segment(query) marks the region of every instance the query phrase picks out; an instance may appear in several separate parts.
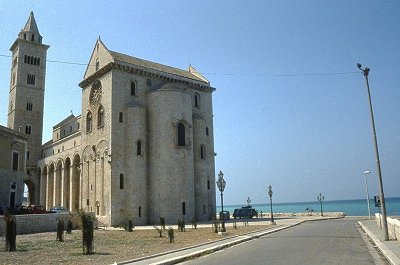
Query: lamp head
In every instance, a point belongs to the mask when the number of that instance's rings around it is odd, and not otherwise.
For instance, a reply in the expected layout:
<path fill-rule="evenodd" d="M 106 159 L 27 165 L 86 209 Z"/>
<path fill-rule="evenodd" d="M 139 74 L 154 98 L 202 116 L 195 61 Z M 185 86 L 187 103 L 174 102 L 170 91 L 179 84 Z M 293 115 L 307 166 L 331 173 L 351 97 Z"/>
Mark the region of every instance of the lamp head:
<path fill-rule="evenodd" d="M 361 70 L 362 70 L 362 65 L 359 63 L 357 63 L 357 67 Z"/>
<path fill-rule="evenodd" d="M 369 174 L 371 172 L 368 170 L 363 172 L 365 173 L 363 174 Z"/>

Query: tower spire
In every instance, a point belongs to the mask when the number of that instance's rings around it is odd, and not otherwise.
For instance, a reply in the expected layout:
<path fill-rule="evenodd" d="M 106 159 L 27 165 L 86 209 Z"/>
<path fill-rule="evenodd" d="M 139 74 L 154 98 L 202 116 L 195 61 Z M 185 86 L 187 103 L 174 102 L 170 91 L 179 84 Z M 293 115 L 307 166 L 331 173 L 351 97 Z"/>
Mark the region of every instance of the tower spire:
<path fill-rule="evenodd" d="M 31 11 L 30 15 L 27 22 L 26 22 L 25 26 L 21 31 L 19 34 L 19 38 L 38 43 L 42 43 L 42 37 L 39 32 L 35 19 L 33 11 Z"/>

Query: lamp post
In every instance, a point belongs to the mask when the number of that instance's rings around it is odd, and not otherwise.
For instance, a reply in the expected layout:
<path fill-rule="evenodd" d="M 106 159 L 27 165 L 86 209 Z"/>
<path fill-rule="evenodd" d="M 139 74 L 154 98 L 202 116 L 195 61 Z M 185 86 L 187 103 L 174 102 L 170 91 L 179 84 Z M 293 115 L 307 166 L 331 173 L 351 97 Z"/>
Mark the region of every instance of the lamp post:
<path fill-rule="evenodd" d="M 368 210 L 369 220 L 371 220 L 371 214 L 370 205 L 369 194 L 367 180 L 367 174 L 371 173 L 369 172 L 371 171 L 364 171 L 365 180 L 365 184 L 366 192 L 367 200 Z"/>
<path fill-rule="evenodd" d="M 271 224 L 275 224 L 273 215 L 272 204 L 272 196 L 273 194 L 272 187 L 270 184 L 268 187 L 268 194 L 270 198 L 270 206 L 271 220 Z"/>
<path fill-rule="evenodd" d="M 384 232 L 383 241 L 389 241 L 388 230 L 386 212 L 385 201 L 383 189 L 383 186 L 381 170 L 379 157 L 378 146 L 375 127 L 373 111 L 371 98 L 369 86 L 368 77 L 370 69 L 366 66 L 363 70 L 361 64 L 357 63 L 357 67 L 362 71 L 366 81 L 366 85 L 368 96 L 370 110 L 370 114 L 371 122 L 373 133 L 373 140 L 375 153 L 376 165 L 377 172 L 378 174 L 379 186 L 381 205 L 381 211 L 383 227 Z"/>
<path fill-rule="evenodd" d="M 221 170 L 218 175 L 218 181 L 216 183 L 218 188 L 220 192 L 221 199 L 222 217 L 222 232 L 226 232 L 225 225 L 225 220 L 223 206 L 223 192 L 225 188 L 226 184 L 226 182 L 223 177 L 224 175 Z"/>
<path fill-rule="evenodd" d="M 324 195 L 323 197 L 321 193 L 317 196 L 317 200 L 320 202 L 320 206 L 321 216 L 323 216 L 323 214 L 322 203 L 324 199 Z"/>

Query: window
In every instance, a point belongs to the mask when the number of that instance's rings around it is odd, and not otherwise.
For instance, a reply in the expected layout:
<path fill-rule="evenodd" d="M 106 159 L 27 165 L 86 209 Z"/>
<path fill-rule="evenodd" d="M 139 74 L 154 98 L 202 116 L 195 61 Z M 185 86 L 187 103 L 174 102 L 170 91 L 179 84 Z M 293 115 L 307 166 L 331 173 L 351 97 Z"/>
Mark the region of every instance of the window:
<path fill-rule="evenodd" d="M 87 113 L 86 122 L 86 132 L 89 133 L 92 131 L 92 115 L 90 111 Z"/>
<path fill-rule="evenodd" d="M 31 36 L 31 41 L 34 41 L 35 37 L 35 35 L 33 33 Z"/>
<path fill-rule="evenodd" d="M 209 129 L 210 128 L 206 127 L 206 134 L 208 137 L 209 133 Z"/>
<path fill-rule="evenodd" d="M 136 94 L 136 86 L 135 82 L 132 81 L 130 85 L 130 90 L 131 96 L 135 96 Z"/>
<path fill-rule="evenodd" d="M 138 211 L 138 216 L 141 217 L 141 206 L 139 206 Z"/>
<path fill-rule="evenodd" d="M 37 58 L 37 65 L 40 66 L 40 58 Z"/>
<path fill-rule="evenodd" d="M 96 64 L 95 66 L 96 72 L 99 68 L 99 61 L 100 60 L 96 59 Z"/>
<path fill-rule="evenodd" d="M 184 146 L 186 145 L 185 140 L 185 125 L 182 123 L 178 123 L 177 130 L 178 146 Z"/>
<path fill-rule="evenodd" d="M 26 125 L 25 134 L 26 134 L 30 135 L 32 131 L 31 125 Z"/>
<path fill-rule="evenodd" d="M 196 93 L 194 96 L 194 100 L 195 108 L 199 108 L 200 104 L 200 98 L 199 94 Z"/>
<path fill-rule="evenodd" d="M 31 74 L 28 74 L 27 77 L 27 84 L 34 85 L 35 83 L 35 75 Z"/>
<path fill-rule="evenodd" d="M 200 157 L 201 159 L 205 159 L 205 147 L 206 146 L 202 145 L 200 147 Z"/>
<path fill-rule="evenodd" d="M 138 140 L 136 144 L 137 154 L 139 156 L 143 155 L 142 154 L 142 145 L 140 140 Z"/>
<path fill-rule="evenodd" d="M 26 33 L 25 34 L 24 32 L 23 37 L 26 41 Z"/>
<path fill-rule="evenodd" d="M 119 123 L 123 123 L 123 114 L 121 111 L 119 114 Z"/>
<path fill-rule="evenodd" d="M 207 189 L 210 190 L 210 180 L 208 178 L 207 183 Z"/>
<path fill-rule="evenodd" d="M 124 175 L 122 172 L 120 175 L 120 189 L 124 189 Z"/>
<path fill-rule="evenodd" d="M 12 170 L 17 171 L 18 171 L 19 165 L 19 153 L 17 152 L 13 152 L 12 155 Z"/>
<path fill-rule="evenodd" d="M 99 109 L 98 110 L 98 126 L 99 128 L 104 126 L 104 108 L 100 105 Z"/>
<path fill-rule="evenodd" d="M 182 202 L 182 215 L 186 215 L 186 206 L 185 202 Z"/>
<path fill-rule="evenodd" d="M 30 151 L 28 150 L 27 152 L 26 159 L 29 160 L 30 158 Z"/>
<path fill-rule="evenodd" d="M 26 108 L 28 111 L 32 111 L 33 107 L 32 103 L 31 102 L 27 102 Z"/>

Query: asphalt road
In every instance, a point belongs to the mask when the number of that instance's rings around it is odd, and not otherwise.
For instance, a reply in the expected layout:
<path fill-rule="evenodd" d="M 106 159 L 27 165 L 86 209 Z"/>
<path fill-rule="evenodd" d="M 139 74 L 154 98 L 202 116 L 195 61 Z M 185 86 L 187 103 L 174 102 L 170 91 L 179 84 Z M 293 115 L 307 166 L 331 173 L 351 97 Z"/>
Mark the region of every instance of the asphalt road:
<path fill-rule="evenodd" d="M 314 264 L 318 265 L 325 264 L 341 264 L 362 265 L 375 264 L 373 259 L 366 245 L 356 227 L 356 220 L 344 219 L 309 222 L 241 244 L 197 259 L 186 262 L 183 264 L 206 264 L 210 265 L 233 264 L 282 264 L 286 265 L 293 264 L 305 264 L 309 265 Z"/>

